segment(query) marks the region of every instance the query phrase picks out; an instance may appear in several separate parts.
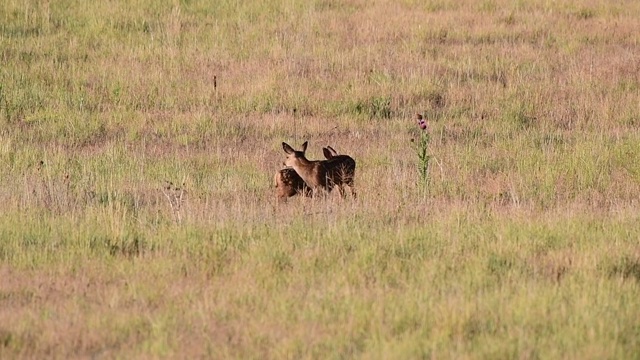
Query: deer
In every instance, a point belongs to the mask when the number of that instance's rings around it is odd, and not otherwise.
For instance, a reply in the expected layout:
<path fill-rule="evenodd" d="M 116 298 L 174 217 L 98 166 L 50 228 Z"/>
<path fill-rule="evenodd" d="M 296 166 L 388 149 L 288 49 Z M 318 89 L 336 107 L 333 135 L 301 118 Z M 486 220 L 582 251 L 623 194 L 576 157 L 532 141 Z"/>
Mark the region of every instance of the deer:
<path fill-rule="evenodd" d="M 286 201 L 287 198 L 299 195 L 309 197 L 312 195 L 312 191 L 295 171 L 292 167 L 286 167 L 277 171 L 274 176 L 274 180 L 276 191 L 276 195 L 279 201 Z M 322 150 L 326 160 L 339 156 L 346 157 L 343 155 L 339 155 L 336 150 L 329 146 L 328 146 Z M 353 176 L 353 171 L 351 173 Z"/>
<path fill-rule="evenodd" d="M 297 151 L 288 144 L 283 141 L 282 145 L 287 157 L 285 160 L 285 166 L 292 168 L 306 184 L 311 190 L 313 196 L 321 192 L 330 193 L 336 185 L 338 186 L 341 196 L 345 198 L 344 185 L 348 185 L 354 198 L 356 197 L 354 185 L 355 165 L 355 161 L 350 157 L 346 155 L 338 155 L 333 148 L 324 148 L 323 151 L 328 160 L 307 160 L 305 153 L 309 142 L 303 142 L 301 151 Z"/>

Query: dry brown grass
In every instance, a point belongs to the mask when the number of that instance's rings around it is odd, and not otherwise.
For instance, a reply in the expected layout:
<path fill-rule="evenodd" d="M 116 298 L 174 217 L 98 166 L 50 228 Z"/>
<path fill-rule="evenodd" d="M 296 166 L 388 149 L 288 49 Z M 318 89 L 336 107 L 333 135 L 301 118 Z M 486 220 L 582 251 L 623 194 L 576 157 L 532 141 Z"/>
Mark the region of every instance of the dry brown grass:
<path fill-rule="evenodd" d="M 164 357 L 263 358 L 443 358 L 633 358 L 639 342 L 638 325 L 640 150 L 640 70 L 636 57 L 640 43 L 640 3 L 596 1 L 355 1 L 313 1 L 133 3 L 24 2 L 8 0 L 0 8 L 0 264 L 0 358 Z M 310 141 L 309 158 L 322 159 L 321 146 L 331 145 L 356 159 L 358 199 L 295 199 L 278 207 L 273 196 L 273 174 L 283 161 L 282 141 L 297 144 Z M 412 119 L 417 111 L 426 115 L 431 130 L 429 187 L 421 186 L 411 141 L 420 135 Z"/>

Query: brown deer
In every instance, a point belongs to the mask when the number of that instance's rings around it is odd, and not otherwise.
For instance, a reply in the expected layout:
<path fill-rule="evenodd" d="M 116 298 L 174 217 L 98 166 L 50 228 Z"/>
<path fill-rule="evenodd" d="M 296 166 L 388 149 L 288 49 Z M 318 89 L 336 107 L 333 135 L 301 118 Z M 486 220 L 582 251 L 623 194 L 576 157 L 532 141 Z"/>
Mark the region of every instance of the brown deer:
<path fill-rule="evenodd" d="M 355 161 L 351 158 L 345 155 L 334 155 L 330 150 L 326 149 L 325 156 L 330 155 L 331 159 L 314 161 L 308 160 L 305 156 L 305 152 L 307 148 L 308 142 L 303 143 L 301 151 L 297 151 L 283 141 L 283 149 L 288 156 L 285 161 L 285 165 L 294 169 L 306 184 L 315 194 L 320 191 L 331 192 L 334 187 L 338 186 L 342 196 L 345 197 L 343 186 L 345 184 L 349 186 L 352 194 L 355 198 L 355 190 L 353 184 L 353 176 L 355 172 Z"/>
<path fill-rule="evenodd" d="M 287 198 L 297 195 L 301 195 L 308 197 L 312 195 L 312 191 L 295 171 L 292 167 L 287 167 L 277 171 L 274 176 L 274 180 L 276 191 L 276 195 L 280 201 L 286 201 Z M 323 148 L 324 155 L 327 160 L 335 157 L 340 156 L 332 147 L 328 146 L 327 148 Z"/>

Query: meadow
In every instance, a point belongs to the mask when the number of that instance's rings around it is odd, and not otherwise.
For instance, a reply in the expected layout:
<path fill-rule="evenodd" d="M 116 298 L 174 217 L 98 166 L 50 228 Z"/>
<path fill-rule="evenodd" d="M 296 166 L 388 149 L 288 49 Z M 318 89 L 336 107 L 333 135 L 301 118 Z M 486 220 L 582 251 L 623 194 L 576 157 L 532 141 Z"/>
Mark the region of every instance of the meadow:
<path fill-rule="evenodd" d="M 0 10 L 0 358 L 403 359 L 640 359 L 640 2 L 592 0 L 473 0 L 152 1 L 4 0 Z M 309 140 L 309 158 L 322 159 L 321 147 L 329 145 L 357 160 L 356 181 L 358 197 L 294 198 L 279 204 L 274 197 L 273 176 L 284 160 L 283 140 L 296 147 Z M 426 115 L 430 161 L 426 180 L 419 175 L 417 112 Z"/>

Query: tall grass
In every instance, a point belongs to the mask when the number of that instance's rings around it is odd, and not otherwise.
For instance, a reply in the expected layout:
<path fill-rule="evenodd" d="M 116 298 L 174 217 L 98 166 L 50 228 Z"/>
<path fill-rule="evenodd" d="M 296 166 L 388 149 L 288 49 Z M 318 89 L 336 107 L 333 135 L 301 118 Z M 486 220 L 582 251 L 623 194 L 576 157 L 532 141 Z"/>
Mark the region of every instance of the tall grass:
<path fill-rule="evenodd" d="M 639 344 L 640 229 L 638 211 L 640 188 L 640 81 L 637 63 L 640 6 L 634 2 L 454 1 L 310 1 L 43 2 L 7 0 L 0 5 L 0 323 L 0 358 L 68 357 L 371 358 L 635 358 Z M 320 147 L 330 145 L 356 159 L 358 199 L 292 199 L 285 205 L 276 203 L 271 180 L 283 161 L 282 140 L 297 146 L 307 139 L 311 158 L 322 158 Z M 428 191 L 421 187 L 412 140 L 421 135 L 413 117 L 420 112 L 430 121 Z"/>

